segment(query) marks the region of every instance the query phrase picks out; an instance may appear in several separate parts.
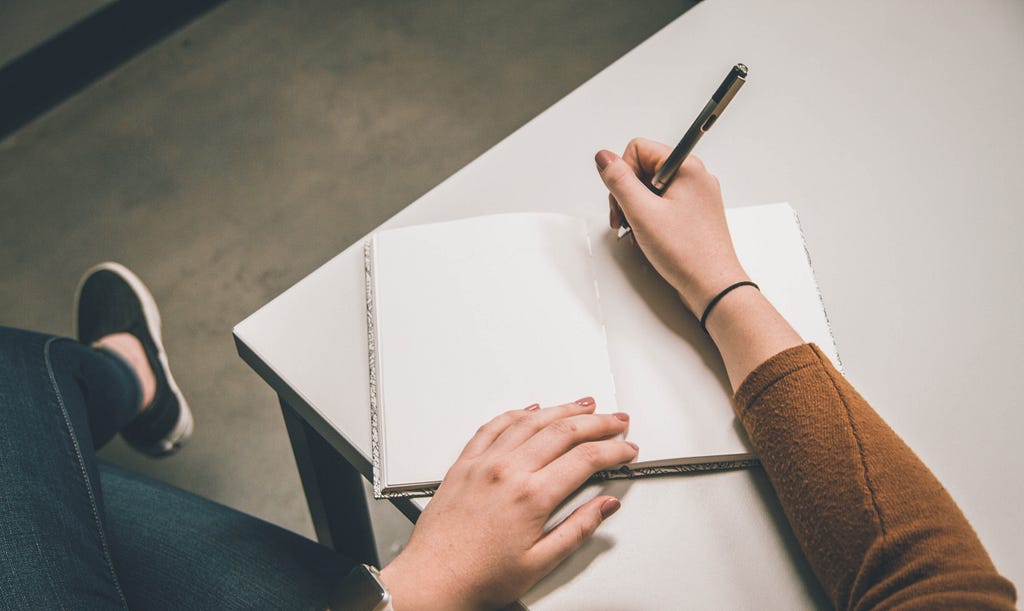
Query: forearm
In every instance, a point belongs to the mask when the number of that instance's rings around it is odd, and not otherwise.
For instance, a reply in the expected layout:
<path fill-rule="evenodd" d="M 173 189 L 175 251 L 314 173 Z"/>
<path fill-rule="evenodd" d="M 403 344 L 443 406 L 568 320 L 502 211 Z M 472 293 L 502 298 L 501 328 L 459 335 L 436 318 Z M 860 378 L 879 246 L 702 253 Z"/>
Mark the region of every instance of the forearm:
<path fill-rule="evenodd" d="M 817 577 L 837 608 L 871 608 L 885 603 L 924 607 L 949 606 L 964 608 L 1014 608 L 1014 587 L 998 574 L 975 533 L 948 493 L 916 456 L 883 421 L 816 347 L 801 345 L 774 356 L 748 376 L 737 393 L 735 408 Z"/>
<path fill-rule="evenodd" d="M 783 350 L 803 344 L 801 338 L 763 295 L 754 287 L 744 286 L 727 293 L 713 308 L 705 322 L 709 334 L 715 342 L 723 359 L 734 394 L 739 389 L 740 385 L 755 368 Z M 740 272 L 729 283 L 720 282 L 700 300 L 701 305 L 708 303 L 725 286 L 735 281 L 746 279 L 745 273 Z"/>
<path fill-rule="evenodd" d="M 816 574 L 838 608 L 859 608 L 912 601 L 919 606 L 996 607 L 1013 608 L 1013 586 L 999 576 L 963 515 L 935 478 L 820 353 L 802 343 L 801 338 L 757 290 L 745 285 L 726 294 L 711 311 L 705 323 L 722 356 L 737 399 L 737 411 Z M 659 198 L 643 185 L 667 159 L 670 149 L 664 145 L 635 138 L 621 158 L 606 150 L 595 157 L 601 178 L 610 191 L 611 225 L 614 229 L 627 217 L 637 243 L 656 270 L 674 287 L 689 310 L 699 317 L 716 295 L 731 284 L 747 279 L 731 244 L 719 184 L 698 159 L 690 155 L 671 187 Z"/>

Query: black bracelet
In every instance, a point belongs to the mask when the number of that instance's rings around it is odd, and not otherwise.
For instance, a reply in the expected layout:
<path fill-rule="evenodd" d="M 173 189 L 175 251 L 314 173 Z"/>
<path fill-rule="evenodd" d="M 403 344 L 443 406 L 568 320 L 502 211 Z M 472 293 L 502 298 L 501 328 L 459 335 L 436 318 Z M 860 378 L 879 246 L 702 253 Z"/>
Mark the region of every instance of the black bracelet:
<path fill-rule="evenodd" d="M 700 319 L 700 325 L 706 334 L 708 334 L 706 323 L 708 317 L 713 308 L 717 305 L 720 300 L 733 290 L 743 286 L 752 286 L 757 289 L 760 290 L 758 285 L 751 281 L 741 281 L 729 286 L 716 295 L 709 303 L 705 309 Z"/>

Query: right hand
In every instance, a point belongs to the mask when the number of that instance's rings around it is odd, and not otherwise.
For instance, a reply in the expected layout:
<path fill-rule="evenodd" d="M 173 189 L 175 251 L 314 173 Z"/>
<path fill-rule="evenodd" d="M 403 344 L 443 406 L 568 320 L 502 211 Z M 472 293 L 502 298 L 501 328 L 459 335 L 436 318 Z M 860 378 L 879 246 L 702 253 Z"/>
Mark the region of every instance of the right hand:
<path fill-rule="evenodd" d="M 676 290 L 687 307 L 698 317 L 717 293 L 734 282 L 749 280 L 736 255 L 727 226 L 721 192 L 717 178 L 707 171 L 700 159 L 692 155 L 681 165 L 675 178 L 663 196 L 654 195 L 645 185 L 671 152 L 670 146 L 637 137 L 630 142 L 621 158 L 606 149 L 598 152 L 595 158 L 600 176 L 610 192 L 610 225 L 615 229 L 620 227 L 624 217 L 628 222 L 637 244 L 654 267 Z"/>

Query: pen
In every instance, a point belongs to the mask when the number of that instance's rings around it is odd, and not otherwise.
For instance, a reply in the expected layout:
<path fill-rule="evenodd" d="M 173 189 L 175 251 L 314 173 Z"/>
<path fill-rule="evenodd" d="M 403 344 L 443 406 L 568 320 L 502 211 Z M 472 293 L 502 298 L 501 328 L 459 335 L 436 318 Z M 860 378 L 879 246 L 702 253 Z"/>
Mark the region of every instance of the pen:
<path fill-rule="evenodd" d="M 646 186 L 657 195 L 662 195 L 673 180 L 679 168 L 701 138 L 703 134 L 710 129 L 745 82 L 748 71 L 746 64 L 738 63 L 733 67 L 674 149 Z M 623 216 L 622 228 L 619 233 L 619 239 L 632 230 Z"/>

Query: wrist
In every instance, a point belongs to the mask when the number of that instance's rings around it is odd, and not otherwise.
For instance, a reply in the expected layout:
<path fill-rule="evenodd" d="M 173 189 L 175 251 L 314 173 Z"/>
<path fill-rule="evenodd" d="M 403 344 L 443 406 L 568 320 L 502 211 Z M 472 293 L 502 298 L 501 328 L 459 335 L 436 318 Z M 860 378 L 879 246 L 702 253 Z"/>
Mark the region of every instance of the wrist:
<path fill-rule="evenodd" d="M 391 595 L 393 611 L 419 611 L 472 609 L 469 605 L 452 591 L 452 585 L 450 580 L 437 575 L 436 569 L 410 567 L 405 563 L 401 555 L 379 571 L 380 581 L 386 586 Z"/>
<path fill-rule="evenodd" d="M 427 608 L 422 606 L 423 601 L 418 600 L 418 594 L 422 594 L 423 590 L 403 577 L 401 570 L 395 567 L 399 560 L 397 559 L 390 564 L 382 568 L 379 572 L 380 579 L 391 595 L 391 602 L 395 611 L 405 611 L 409 609 Z"/>
<path fill-rule="evenodd" d="M 742 286 L 726 294 L 712 310 L 706 320 L 706 329 L 718 348 L 724 362 L 734 393 L 750 372 L 766 360 L 786 349 L 802 344 L 803 340 L 760 291 L 750 286 Z"/>
<path fill-rule="evenodd" d="M 738 282 L 750 281 L 749 277 L 741 266 L 737 265 L 702 273 L 701 277 L 692 279 L 688 282 L 680 282 L 676 289 L 687 308 L 699 319 L 713 299 L 729 286 Z"/>
<path fill-rule="evenodd" d="M 395 611 L 406 611 L 410 609 L 427 609 L 424 603 L 430 603 L 419 599 L 424 592 L 422 587 L 417 586 L 412 580 L 406 579 L 400 568 L 396 567 L 398 558 L 390 564 L 382 568 L 379 572 L 380 579 L 390 593 L 392 606 Z"/>
<path fill-rule="evenodd" d="M 712 312 L 717 305 L 733 291 L 749 287 L 760 291 L 760 287 L 755 283 L 749 280 L 734 282 L 720 291 L 708 302 L 699 318 L 699 322 L 702 329 L 705 333 L 709 333 L 706 322 Z"/>
<path fill-rule="evenodd" d="M 736 330 L 745 330 L 747 319 L 752 317 L 753 312 L 758 311 L 766 304 L 771 307 L 757 286 L 751 285 L 742 285 L 726 293 L 722 294 L 725 289 L 738 283 L 748 281 L 745 277 L 724 285 L 705 302 L 703 308 L 695 313 L 698 317 L 705 315 L 705 330 L 711 338 L 721 337 Z M 717 297 L 717 302 L 713 303 Z"/>

